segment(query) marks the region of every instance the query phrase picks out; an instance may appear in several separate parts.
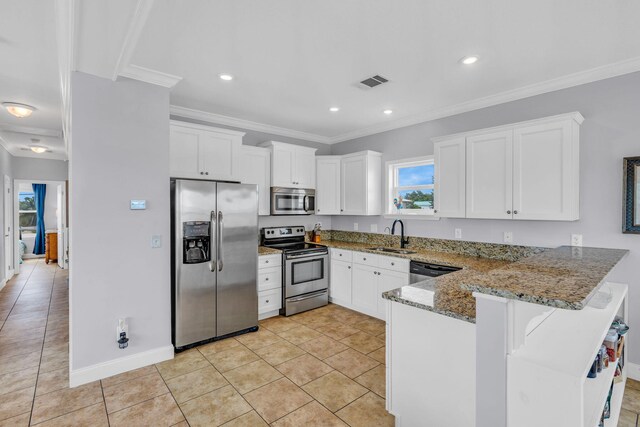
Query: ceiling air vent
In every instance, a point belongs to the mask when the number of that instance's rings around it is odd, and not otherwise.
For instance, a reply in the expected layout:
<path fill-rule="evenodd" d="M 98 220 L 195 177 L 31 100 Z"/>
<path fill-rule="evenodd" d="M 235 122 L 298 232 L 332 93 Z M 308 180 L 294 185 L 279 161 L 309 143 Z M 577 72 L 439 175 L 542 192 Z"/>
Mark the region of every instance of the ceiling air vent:
<path fill-rule="evenodd" d="M 361 84 L 366 86 L 370 88 L 373 88 L 384 83 L 388 83 L 388 79 L 385 78 L 379 75 L 374 76 L 366 79 L 360 82 Z"/>

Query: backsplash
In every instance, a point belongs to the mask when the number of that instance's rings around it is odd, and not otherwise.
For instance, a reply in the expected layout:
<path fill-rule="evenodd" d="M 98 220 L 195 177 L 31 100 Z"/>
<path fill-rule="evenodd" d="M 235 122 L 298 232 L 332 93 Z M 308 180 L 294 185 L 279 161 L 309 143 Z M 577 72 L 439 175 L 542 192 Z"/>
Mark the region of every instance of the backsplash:
<path fill-rule="evenodd" d="M 408 236 L 409 242 L 407 248 L 427 250 L 467 255 L 506 261 L 516 261 L 531 255 L 542 252 L 547 248 L 489 243 L 442 239 Z M 387 246 L 400 247 L 400 236 L 396 235 L 335 230 L 322 230 L 322 240 L 329 240 L 369 244 L 373 246 Z M 311 238 L 311 232 L 307 232 L 307 239 Z"/>

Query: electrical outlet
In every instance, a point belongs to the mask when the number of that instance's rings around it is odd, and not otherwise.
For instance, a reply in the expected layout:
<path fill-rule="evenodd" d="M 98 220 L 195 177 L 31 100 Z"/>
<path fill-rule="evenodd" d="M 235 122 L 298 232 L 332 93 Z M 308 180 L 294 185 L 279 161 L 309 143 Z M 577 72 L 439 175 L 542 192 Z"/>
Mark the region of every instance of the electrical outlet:
<path fill-rule="evenodd" d="M 504 232 L 504 237 L 503 239 L 504 243 L 513 243 L 513 233 L 509 231 L 510 232 Z"/>
<path fill-rule="evenodd" d="M 151 239 L 151 247 L 154 248 L 161 248 L 162 244 L 162 236 L 158 235 L 153 235 Z"/>
<path fill-rule="evenodd" d="M 583 246 L 583 236 L 580 234 L 572 234 L 571 237 L 571 246 L 579 247 Z"/>
<path fill-rule="evenodd" d="M 460 228 L 456 228 L 455 231 L 455 238 L 457 239 L 461 239 L 462 237 L 462 229 Z"/>
<path fill-rule="evenodd" d="M 373 233 L 377 233 L 378 231 L 378 225 L 376 224 L 372 224 L 371 223 L 370 230 Z"/>
<path fill-rule="evenodd" d="M 118 322 L 116 330 L 117 334 L 116 335 L 116 340 L 120 340 L 120 335 L 123 331 L 125 333 L 128 338 L 128 334 L 129 335 L 127 319 L 126 318 L 122 318 L 118 320 Z"/>
<path fill-rule="evenodd" d="M 354 223 L 353 225 L 353 229 L 354 231 L 358 231 L 359 227 L 358 223 Z"/>

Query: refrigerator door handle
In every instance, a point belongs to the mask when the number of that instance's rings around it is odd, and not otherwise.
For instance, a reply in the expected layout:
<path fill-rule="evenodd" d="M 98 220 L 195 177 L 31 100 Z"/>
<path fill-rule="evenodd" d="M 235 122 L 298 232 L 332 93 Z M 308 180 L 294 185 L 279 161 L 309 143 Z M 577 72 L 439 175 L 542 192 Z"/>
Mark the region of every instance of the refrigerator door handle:
<path fill-rule="evenodd" d="M 223 246 L 222 248 L 223 236 L 222 231 L 224 227 L 223 220 L 223 215 L 222 211 L 218 211 L 218 240 L 217 255 L 218 271 L 223 271 L 223 262 L 222 258 Z"/>
<path fill-rule="evenodd" d="M 210 265 L 210 271 L 215 272 L 217 268 L 216 262 L 217 254 L 217 247 L 216 242 L 217 238 L 216 229 L 216 211 L 211 211 L 210 216 L 211 223 L 210 242 L 210 256 L 211 260 Z"/>

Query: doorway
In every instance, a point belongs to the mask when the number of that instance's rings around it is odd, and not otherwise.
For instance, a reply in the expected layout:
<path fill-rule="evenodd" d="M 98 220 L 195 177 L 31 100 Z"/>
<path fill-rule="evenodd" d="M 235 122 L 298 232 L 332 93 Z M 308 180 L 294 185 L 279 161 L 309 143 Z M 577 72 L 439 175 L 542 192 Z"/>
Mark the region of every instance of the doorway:
<path fill-rule="evenodd" d="M 6 282 L 14 275 L 14 251 L 12 227 L 13 217 L 13 194 L 10 176 L 4 175 L 4 225 L 3 223 L 4 231 L 4 250 L 5 258 L 4 263 L 5 267 L 2 279 Z"/>
<path fill-rule="evenodd" d="M 13 211 L 13 240 L 13 254 L 15 273 L 19 273 L 21 264 L 25 259 L 44 258 L 64 269 L 68 268 L 67 255 L 67 237 L 68 233 L 66 215 L 66 183 L 62 181 L 34 180 L 14 180 Z M 49 242 L 44 254 L 33 254 L 36 238 L 36 229 L 37 217 L 33 184 L 46 184 L 46 189 L 43 218 L 45 227 L 44 240 Z"/>

